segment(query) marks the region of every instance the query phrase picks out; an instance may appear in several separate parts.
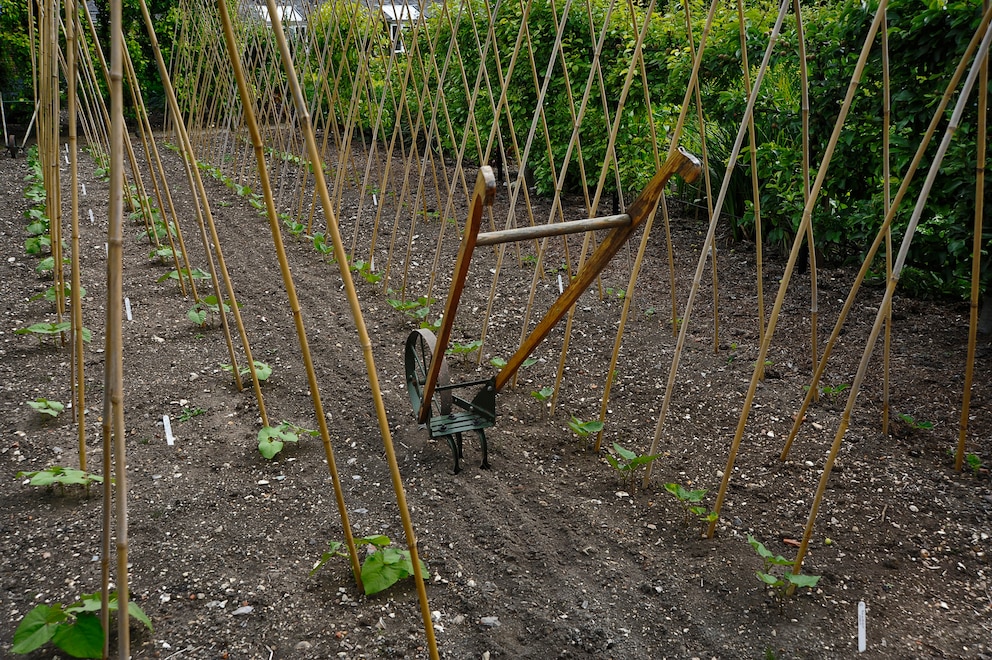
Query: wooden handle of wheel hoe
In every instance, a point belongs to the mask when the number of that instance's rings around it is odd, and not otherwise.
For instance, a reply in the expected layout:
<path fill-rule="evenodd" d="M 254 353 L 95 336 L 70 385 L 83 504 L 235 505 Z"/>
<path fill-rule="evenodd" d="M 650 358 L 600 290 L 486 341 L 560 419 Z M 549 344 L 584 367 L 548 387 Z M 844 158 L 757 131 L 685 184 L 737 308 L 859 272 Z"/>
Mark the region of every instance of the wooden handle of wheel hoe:
<path fill-rule="evenodd" d="M 427 423 L 431 408 L 431 402 L 438 378 L 444 354 L 449 342 L 457 309 L 467 276 L 469 267 L 481 226 L 482 215 L 485 207 L 492 205 L 495 195 L 496 183 L 492 169 L 488 166 L 482 166 L 478 173 L 470 205 L 469 212 L 454 270 L 451 284 L 435 346 L 422 395 L 421 407 L 417 414 L 418 424 Z"/>
<path fill-rule="evenodd" d="M 641 193 L 628 209 L 630 223 L 613 229 L 585 263 L 517 351 L 495 377 L 495 388 L 497 392 L 509 381 L 524 362 L 601 272 L 638 227 L 654 212 L 667 182 L 676 173 L 688 182 L 696 181 L 701 172 L 701 162 L 693 155 L 681 147 L 670 156 Z"/>

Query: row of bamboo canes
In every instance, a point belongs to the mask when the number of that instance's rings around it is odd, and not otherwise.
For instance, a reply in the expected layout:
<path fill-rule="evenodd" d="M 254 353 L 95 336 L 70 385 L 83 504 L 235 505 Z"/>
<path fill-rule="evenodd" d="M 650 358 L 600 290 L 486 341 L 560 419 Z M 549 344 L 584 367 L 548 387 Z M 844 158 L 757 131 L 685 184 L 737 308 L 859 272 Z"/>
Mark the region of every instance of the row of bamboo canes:
<path fill-rule="evenodd" d="M 583 7 L 597 48 L 582 99 L 567 98 L 576 125 L 563 161 L 554 159 L 544 111 L 550 79 L 568 75 L 562 43 L 566 20 L 583 5 L 569 1 L 555 10 L 557 29 L 552 59 L 539 71 L 525 20 L 512 53 L 493 53 L 508 68 L 480 69 L 474 82 L 461 75 L 471 99 L 488 99 L 493 117 L 505 117 L 510 131 L 469 125 L 455 154 L 422 146 L 421 130 L 428 145 L 437 144 L 438 114 L 447 113 L 443 86 L 404 90 L 397 98 L 375 88 L 368 57 L 360 59 L 357 70 L 334 66 L 331 50 L 372 38 L 353 15 L 335 42 L 320 44 L 306 31 L 285 35 L 274 0 L 266 2 L 272 26 L 247 31 L 251 20 L 250 5 L 205 5 L 189 0 L 176 30 L 169 72 L 144 1 L 141 7 L 167 96 L 170 126 L 185 164 L 186 183 L 196 203 L 196 222 L 217 300 L 230 303 L 240 345 L 237 349 L 225 314 L 220 315 L 237 388 L 241 388 L 239 356 L 244 355 L 264 426 L 269 423 L 249 344 L 199 170 L 201 159 L 222 165 L 241 181 L 260 189 L 297 332 L 356 581 L 360 584 L 360 570 L 300 309 L 280 234 L 281 214 L 306 221 L 309 234 L 322 223 L 330 237 L 355 323 L 415 571 L 423 619 L 432 657 L 437 653 L 426 595 L 416 559 L 416 541 L 396 463 L 371 348 L 348 264 L 364 255 L 374 265 L 378 239 L 389 235 L 382 288 L 400 281 L 400 296 L 415 296 L 407 290 L 414 261 L 418 213 L 444 208 L 424 296 L 431 298 L 446 250 L 459 236 L 444 229 L 469 191 L 467 169 L 494 156 L 517 167 L 505 218 L 489 217 L 492 228 L 564 220 L 565 200 L 555 193 L 548 219 L 538 218 L 524 175 L 530 153 L 543 141 L 560 191 L 571 157 L 583 168 L 579 132 L 593 91 L 602 85 L 602 49 L 610 14 L 597 27 L 590 2 Z M 140 212 L 149 234 L 157 242 L 156 222 L 163 223 L 183 291 L 199 301 L 181 228 L 127 50 L 122 45 L 119 3 L 112 3 L 110 64 L 105 63 L 88 10 L 67 0 L 61 24 L 58 3 L 32 4 L 37 20 L 35 72 L 39 114 L 38 140 L 47 191 L 59 319 L 68 303 L 72 324 L 74 408 L 78 417 L 81 468 L 86 467 L 76 164 L 77 124 L 95 155 L 109 154 L 111 202 L 108 235 L 108 289 L 103 437 L 104 475 L 116 475 L 116 511 L 111 516 L 111 479 L 105 479 L 104 585 L 109 583 L 110 522 L 116 519 L 117 584 L 124 613 L 127 600 L 127 509 L 123 438 L 121 230 L 125 206 Z M 887 216 L 824 349 L 819 356 L 815 253 L 811 215 L 867 58 L 880 32 L 884 66 L 888 65 L 882 0 L 815 179 L 809 184 L 807 72 L 802 68 L 805 212 L 769 318 L 765 319 L 760 246 L 757 240 L 759 352 L 714 509 L 719 513 L 802 240 L 808 242 L 811 261 L 812 382 L 781 457 L 787 456 L 867 269 L 884 241 L 890 281 L 830 450 L 809 516 L 795 571 L 800 569 L 833 462 L 842 441 L 877 337 L 884 328 L 886 372 L 883 429 L 888 423 L 888 355 L 892 295 L 934 176 L 975 84 L 982 104 L 987 96 L 988 10 L 958 67 L 894 199 L 886 189 Z M 708 260 L 713 273 L 714 349 L 719 345 L 716 230 L 729 185 L 730 166 L 716 197 L 705 179 L 709 224 L 687 301 L 678 309 L 667 202 L 661 204 L 669 266 L 675 352 L 649 452 L 657 454 L 673 397 L 691 317 Z M 617 177 L 615 146 L 624 100 L 633 87 L 649 90 L 642 47 L 648 21 L 631 27 L 638 36 L 617 107 L 603 106 L 609 144 L 596 187 L 584 193 L 585 214 L 596 215 L 609 179 Z M 892 259 L 890 225 L 954 92 L 958 101 L 898 254 Z M 753 77 L 745 54 L 741 72 L 750 95 L 729 162 L 734 164 L 746 138 L 754 141 L 753 108 L 784 21 L 791 15 L 802 35 L 799 0 L 783 0 L 762 62 Z M 70 168 L 71 286 L 66 287 L 62 264 L 59 109 L 59 72 L 67 82 Z M 698 73 L 719 3 L 713 0 L 701 35 L 693 35 L 686 5 L 687 42 L 694 55 L 693 70 L 668 148 L 675 149 L 691 108 L 703 122 Z M 634 255 L 628 255 L 629 279 L 600 405 L 603 420 L 652 227 L 649 222 Z M 530 117 L 510 117 L 506 84 L 515 66 L 529 66 L 540 102 Z M 967 441 L 967 421 L 976 341 L 979 244 L 976 240 L 968 359 L 957 456 L 959 470 Z M 439 72 L 461 65 L 456 43 L 389 53 L 383 66 L 400 67 L 404 58 L 419 58 Z M 123 82 L 128 82 L 148 171 L 142 171 L 123 122 Z M 525 336 L 545 262 L 556 248 L 547 238 L 535 248 L 537 262 L 520 335 Z M 319 53 L 317 83 L 310 98 L 305 97 L 293 55 Z M 346 77 L 355 91 L 345 117 L 318 111 Z M 486 340 L 506 253 L 499 247 L 480 337 Z M 574 319 L 568 314 L 552 406 L 562 387 Z M 347 202 L 358 197 L 349 249 L 338 227 Z M 577 256 L 561 245 L 570 269 L 580 266 L 596 241 L 590 232 Z M 496 48 L 492 27 L 475 38 L 483 59 Z M 437 8 L 454 29 L 468 3 Z M 118 631 L 119 655 L 127 658 L 127 616 Z M 386 133 L 383 117 L 388 112 L 408 118 Z M 513 122 L 531 125 L 524 144 L 518 144 Z M 655 164 L 660 164 L 664 138 L 652 134 Z M 979 124 L 979 163 L 984 162 L 985 122 Z M 396 199 L 390 228 L 385 197 L 390 191 Z M 98 89 L 101 78 L 111 91 L 109 109 Z M 982 206 L 976 203 L 975 236 L 981 236 Z M 984 181 L 981 169 L 976 175 L 976 198 L 982 199 Z M 885 123 L 889 123 L 888 79 L 885 75 Z M 359 126 L 359 118 L 376 127 L 370 134 Z M 291 99 L 291 103 L 259 103 L 259 99 Z M 125 184 L 125 158 L 130 163 L 131 183 Z M 416 96 L 416 117 L 405 100 Z M 81 39 L 84 17 L 91 39 Z M 146 193 L 145 179 L 150 180 L 155 200 Z M 178 95 L 171 81 L 184 82 Z M 753 179 L 754 200 L 761 182 Z M 399 241 L 406 223 L 406 245 Z M 882 132 L 886 155 L 888 130 Z"/>

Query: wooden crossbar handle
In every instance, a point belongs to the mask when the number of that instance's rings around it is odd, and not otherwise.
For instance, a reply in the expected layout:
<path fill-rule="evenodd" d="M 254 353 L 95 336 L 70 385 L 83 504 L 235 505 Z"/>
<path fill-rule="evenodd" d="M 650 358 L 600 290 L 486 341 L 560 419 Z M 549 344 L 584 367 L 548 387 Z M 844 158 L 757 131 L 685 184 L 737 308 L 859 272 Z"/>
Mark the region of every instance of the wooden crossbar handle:
<path fill-rule="evenodd" d="M 546 237 L 570 234 L 601 229 L 611 229 L 628 225 L 631 221 L 631 216 L 627 214 L 621 214 L 540 225 L 523 227 L 478 234 L 476 246 L 496 245 L 509 242 L 537 239 Z"/>

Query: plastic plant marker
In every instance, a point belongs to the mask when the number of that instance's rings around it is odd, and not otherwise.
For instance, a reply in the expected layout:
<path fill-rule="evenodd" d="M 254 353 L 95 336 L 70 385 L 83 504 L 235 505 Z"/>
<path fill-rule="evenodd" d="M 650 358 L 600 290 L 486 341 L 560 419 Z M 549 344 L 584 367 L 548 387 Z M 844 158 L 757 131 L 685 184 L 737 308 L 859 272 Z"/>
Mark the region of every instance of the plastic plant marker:
<path fill-rule="evenodd" d="M 559 293 L 560 295 L 564 292 L 563 281 L 561 274 L 562 273 L 558 273 L 558 278 L 557 276 L 558 281 Z"/>
<path fill-rule="evenodd" d="M 167 444 L 169 446 L 173 446 L 175 438 L 174 437 L 172 431 L 170 420 L 168 415 L 163 415 L 163 424 L 164 426 Z"/>
<path fill-rule="evenodd" d="M 83 196 L 85 196 L 87 195 L 85 183 L 80 182 L 81 187 L 81 191 Z"/>
<path fill-rule="evenodd" d="M 129 298 L 125 296 L 124 301 L 126 317 L 129 322 L 133 321 L 131 305 Z"/>
<path fill-rule="evenodd" d="M 866 648 L 866 606 L 864 601 L 860 601 L 858 604 L 858 652 L 861 653 L 865 652 Z"/>
<path fill-rule="evenodd" d="M 91 224 L 95 224 L 95 220 L 94 215 L 92 209 L 88 209 L 88 213 Z"/>

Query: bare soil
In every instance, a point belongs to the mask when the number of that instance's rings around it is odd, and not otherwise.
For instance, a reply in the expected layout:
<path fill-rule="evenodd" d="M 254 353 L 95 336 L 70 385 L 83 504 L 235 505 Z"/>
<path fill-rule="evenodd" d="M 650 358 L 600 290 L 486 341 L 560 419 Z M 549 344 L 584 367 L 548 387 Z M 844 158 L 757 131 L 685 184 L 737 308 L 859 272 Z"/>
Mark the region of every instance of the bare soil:
<path fill-rule="evenodd" d="M 714 352 L 712 294 L 700 294 L 651 485 L 623 484 L 604 458 L 568 429 L 568 418 L 596 418 L 633 252 L 622 254 L 577 305 L 563 388 L 554 414 L 530 394 L 554 383 L 564 327 L 542 344 L 514 388 L 499 393 L 499 423 L 489 431 L 491 470 L 480 470 L 478 442 L 467 436 L 463 470 L 453 475 L 449 448 L 416 426 L 404 386 L 403 345 L 415 322 L 389 306 L 381 286 L 357 282 L 422 557 L 430 570 L 428 592 L 442 658 L 841 658 L 857 653 L 857 605 L 866 602 L 869 658 L 992 658 L 992 490 L 987 469 L 955 473 L 949 451 L 956 442 L 966 355 L 968 304 L 899 298 L 895 305 L 891 371 L 892 431 L 882 436 L 880 349 L 876 354 L 818 516 L 804 573 L 822 576 L 818 585 L 781 603 L 754 576 L 762 564 L 745 540 L 750 533 L 776 553 L 794 558 L 828 449 L 882 294 L 876 287 L 863 290 L 825 379 L 829 392 L 812 407 L 787 461 L 778 458 L 811 373 L 808 275 L 794 278 L 714 539 L 701 539 L 702 525 L 663 489 L 665 482 L 709 490 L 705 503 L 712 505 L 758 350 L 753 245 L 720 243 L 720 337 Z M 124 324 L 131 592 L 154 624 L 154 633 L 132 623 L 134 658 L 424 658 L 427 654 L 416 594 L 409 579 L 372 598 L 357 593 L 346 559 L 335 559 L 312 577 L 308 572 L 331 540 L 344 538 L 320 441 L 307 437 L 269 462 L 258 454 L 259 408 L 250 387 L 239 393 L 220 364 L 231 361 L 218 323 L 197 327 L 185 318 L 190 305 L 173 281 L 156 281 L 171 268 L 152 258 L 142 224 L 126 223 L 124 286 L 134 319 Z M 70 348 L 13 331 L 55 317 L 51 303 L 30 300 L 51 285 L 24 251 L 26 160 L 0 158 L 0 302 L 0 497 L 0 656 L 8 656 L 17 622 L 39 602 L 68 602 L 100 588 L 100 499 L 98 491 L 32 489 L 16 473 L 76 463 L 76 429 L 70 413 L 47 419 L 25 404 L 38 397 L 69 401 Z M 337 269 L 305 239 L 285 236 L 331 431 L 331 437 L 356 535 L 383 533 L 405 544 L 359 344 Z M 255 358 L 274 368 L 262 388 L 269 418 L 317 428 L 292 320 L 266 223 L 244 199 L 208 177 L 210 201 Z M 658 226 L 650 239 L 613 386 L 605 439 L 644 454 L 650 447 L 674 350 L 664 232 Z M 85 324 L 95 337 L 86 348 L 88 465 L 101 466 L 107 188 L 82 155 L 81 242 Z M 449 358 L 456 381 L 489 377 L 489 358 L 509 355 L 518 343 L 535 265 L 526 246 L 503 261 L 482 367 L 470 356 Z M 992 462 L 992 350 L 985 336 L 978 349 L 968 451 Z M 455 340 L 477 339 L 487 307 L 495 255 L 480 249 L 459 311 Z M 672 204 L 679 305 L 684 305 L 706 227 L 694 212 Z M 397 227 L 398 246 L 416 232 L 406 290 L 416 297 L 426 290 L 441 224 L 429 216 L 415 227 Z M 820 349 L 852 282 L 853 270 L 827 267 L 819 270 Z M 179 161 L 163 149 L 194 267 L 206 268 Z M 552 252 L 533 305 L 539 315 L 557 294 L 556 273 L 566 254 Z M 433 295 L 443 301 L 457 240 L 448 226 Z M 770 310 L 784 263 L 774 254 L 765 263 L 766 306 Z M 377 271 L 388 263 L 388 227 L 377 242 Z M 389 286 L 400 289 L 403 257 L 393 257 Z M 162 415 L 170 415 L 176 445 L 166 445 Z M 345 212 L 341 227 L 349 242 L 356 223 Z M 582 238 L 573 238 L 568 257 L 574 261 Z M 52 646 L 29 657 L 60 657 Z M 358 241 L 368 252 L 367 218 Z"/>

